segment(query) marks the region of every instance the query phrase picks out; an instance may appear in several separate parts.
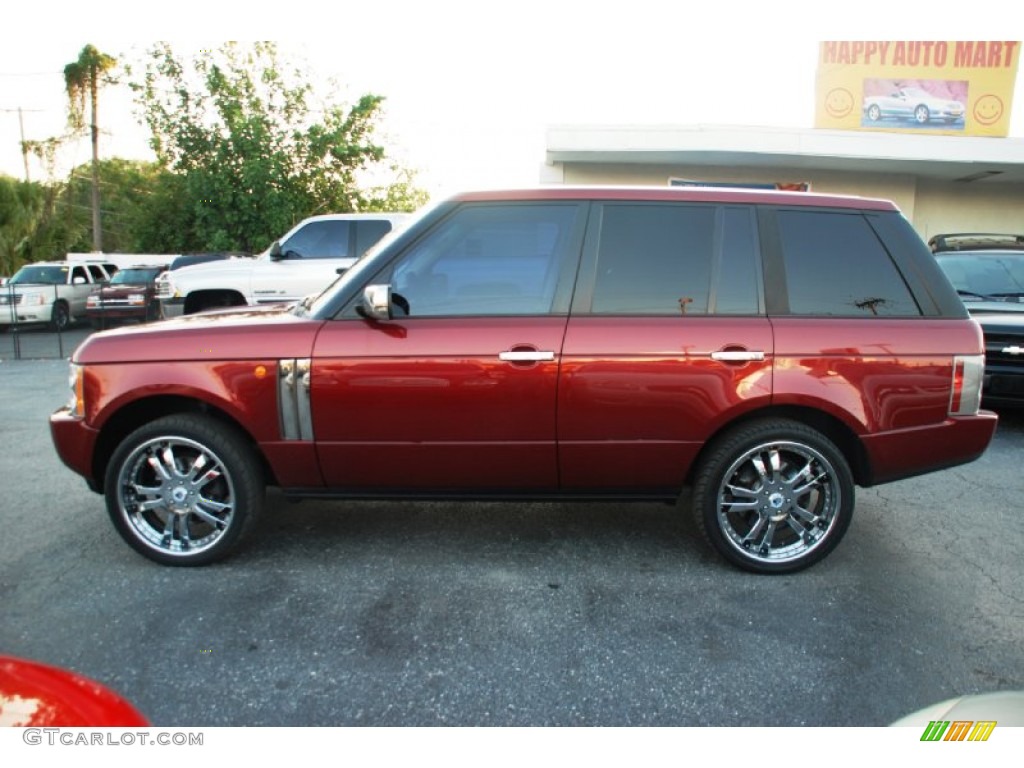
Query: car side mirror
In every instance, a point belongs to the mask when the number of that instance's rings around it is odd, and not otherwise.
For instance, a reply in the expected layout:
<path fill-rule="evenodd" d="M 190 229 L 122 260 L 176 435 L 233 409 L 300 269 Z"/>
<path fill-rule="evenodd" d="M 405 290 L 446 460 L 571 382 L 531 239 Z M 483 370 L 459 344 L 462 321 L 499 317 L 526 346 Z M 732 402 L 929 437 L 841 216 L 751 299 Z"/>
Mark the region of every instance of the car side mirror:
<path fill-rule="evenodd" d="M 390 285 L 369 285 L 364 288 L 361 302 L 357 307 L 358 312 L 364 317 L 380 321 L 392 320 L 392 293 Z"/>
<path fill-rule="evenodd" d="M 73 277 L 72 282 L 73 285 L 83 285 L 87 282 L 85 278 L 80 276 L 75 276 L 77 277 Z"/>
<path fill-rule="evenodd" d="M 270 259 L 276 261 L 280 260 L 284 258 L 281 247 L 280 241 L 274 241 L 270 247 L 269 251 L 269 255 Z"/>

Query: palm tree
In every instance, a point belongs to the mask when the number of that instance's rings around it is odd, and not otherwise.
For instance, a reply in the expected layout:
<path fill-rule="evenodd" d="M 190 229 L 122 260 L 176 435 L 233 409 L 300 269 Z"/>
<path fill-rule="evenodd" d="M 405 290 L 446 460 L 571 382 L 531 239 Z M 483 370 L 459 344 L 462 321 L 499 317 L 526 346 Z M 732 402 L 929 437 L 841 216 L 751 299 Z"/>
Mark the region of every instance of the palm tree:
<path fill-rule="evenodd" d="M 81 51 L 77 60 L 67 65 L 64 70 L 65 83 L 69 99 L 69 116 L 73 127 L 80 130 L 84 127 L 84 119 L 86 96 L 90 98 L 91 112 L 92 172 L 92 209 L 93 251 L 102 251 L 102 234 L 100 218 L 98 138 L 99 132 L 97 118 L 99 85 L 111 82 L 109 72 L 117 65 L 116 58 L 100 52 L 92 45 L 86 45 Z"/>

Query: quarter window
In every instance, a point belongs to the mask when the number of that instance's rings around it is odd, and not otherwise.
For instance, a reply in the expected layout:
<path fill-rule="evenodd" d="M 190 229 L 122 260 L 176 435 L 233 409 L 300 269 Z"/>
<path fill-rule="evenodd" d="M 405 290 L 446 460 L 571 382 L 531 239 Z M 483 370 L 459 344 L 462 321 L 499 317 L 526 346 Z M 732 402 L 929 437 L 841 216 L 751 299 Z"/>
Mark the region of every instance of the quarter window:
<path fill-rule="evenodd" d="M 862 215 L 831 212 L 782 210 L 778 212 L 778 224 L 784 262 L 790 314 L 799 315 L 840 316 L 894 316 L 919 315 L 920 311 L 905 282 L 868 222 Z"/>

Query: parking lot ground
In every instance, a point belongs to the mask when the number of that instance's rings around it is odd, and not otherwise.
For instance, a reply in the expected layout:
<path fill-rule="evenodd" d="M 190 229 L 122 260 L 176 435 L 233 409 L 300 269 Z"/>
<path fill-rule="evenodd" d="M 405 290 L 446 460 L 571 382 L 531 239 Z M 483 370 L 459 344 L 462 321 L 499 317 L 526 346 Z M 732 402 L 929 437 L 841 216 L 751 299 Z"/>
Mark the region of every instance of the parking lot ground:
<path fill-rule="evenodd" d="M 0 365 L 0 469 L 5 495 L 0 510 L 0 651 L 74 669 L 119 690 L 158 726 L 656 725 L 661 726 L 882 725 L 931 703 L 963 694 L 1024 688 L 1024 527 L 1022 523 L 1024 416 L 1006 413 L 990 451 L 973 464 L 860 492 L 853 524 L 843 543 L 823 563 L 796 575 L 763 578 L 733 570 L 712 553 L 678 509 L 658 504 L 290 503 L 272 491 L 268 511 L 248 545 L 226 563 L 201 569 L 163 568 L 137 555 L 117 538 L 100 499 L 58 461 L 50 443 L 46 416 L 68 399 L 66 362 L 4 360 Z"/>

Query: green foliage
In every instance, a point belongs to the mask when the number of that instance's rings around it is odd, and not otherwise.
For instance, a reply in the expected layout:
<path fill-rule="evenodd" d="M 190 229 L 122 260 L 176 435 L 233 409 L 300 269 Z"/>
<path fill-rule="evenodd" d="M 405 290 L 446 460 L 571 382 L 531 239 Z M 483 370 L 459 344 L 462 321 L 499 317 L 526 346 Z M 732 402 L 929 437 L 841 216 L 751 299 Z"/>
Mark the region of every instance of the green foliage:
<path fill-rule="evenodd" d="M 63 221 L 55 214 L 60 188 L 41 184 L 21 181 L 7 176 L 0 176 L 0 274 L 11 276 L 24 262 L 63 257 L 69 237 L 75 236 L 74 226 Z M 76 234 L 87 234 L 86 230 L 81 229 Z"/>
<path fill-rule="evenodd" d="M 381 116 L 382 96 L 365 95 L 350 107 L 318 102 L 306 74 L 283 63 L 273 43 L 257 43 L 247 48 L 231 42 L 214 51 L 204 51 L 185 63 L 164 43 L 151 48 L 142 77 L 132 83 L 142 115 L 152 134 L 151 144 L 161 164 L 178 178 L 165 197 L 190 249 L 260 251 L 300 219 L 313 213 L 376 210 L 410 210 L 421 205 L 426 195 L 414 188 L 410 175 L 387 164 L 385 149 L 375 141 L 375 130 Z M 389 171 L 394 181 L 379 188 L 362 189 L 359 182 L 371 175 Z"/>
<path fill-rule="evenodd" d="M 162 220 L 173 207 L 173 194 L 168 198 L 167 191 L 173 189 L 175 178 L 157 164 L 116 158 L 99 161 L 97 171 L 102 197 L 101 217 L 105 252 L 179 252 L 173 246 L 184 243 L 181 237 L 169 238 Z M 83 164 L 73 170 L 56 207 L 57 216 L 69 223 L 68 230 L 72 238 L 67 243 L 66 251 L 87 252 L 92 248 L 89 234 L 91 202 L 92 173 L 91 164 Z M 154 229 L 161 235 L 155 236 Z"/>
<path fill-rule="evenodd" d="M 84 126 L 86 96 L 95 105 L 98 91 L 101 85 L 113 81 L 109 73 L 118 64 L 115 58 L 99 51 L 93 45 L 85 45 L 81 51 L 77 60 L 67 65 L 64 70 L 65 83 L 69 101 L 69 123 L 76 130 L 81 130 Z"/>

